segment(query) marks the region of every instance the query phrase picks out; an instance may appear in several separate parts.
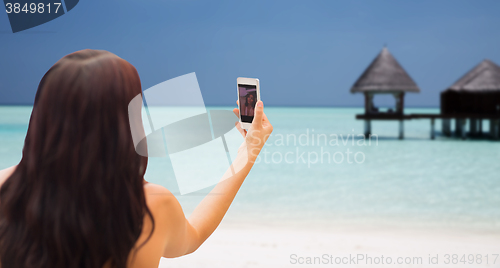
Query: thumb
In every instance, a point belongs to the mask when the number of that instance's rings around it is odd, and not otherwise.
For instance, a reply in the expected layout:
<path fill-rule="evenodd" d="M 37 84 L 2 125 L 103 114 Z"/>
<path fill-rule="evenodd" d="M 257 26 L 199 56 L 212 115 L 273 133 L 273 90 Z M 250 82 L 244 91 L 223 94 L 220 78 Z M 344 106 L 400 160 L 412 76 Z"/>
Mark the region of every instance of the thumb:
<path fill-rule="evenodd" d="M 262 127 L 263 113 L 263 102 L 259 100 L 256 105 L 255 109 L 254 118 L 252 124 L 255 124 L 256 127 Z"/>

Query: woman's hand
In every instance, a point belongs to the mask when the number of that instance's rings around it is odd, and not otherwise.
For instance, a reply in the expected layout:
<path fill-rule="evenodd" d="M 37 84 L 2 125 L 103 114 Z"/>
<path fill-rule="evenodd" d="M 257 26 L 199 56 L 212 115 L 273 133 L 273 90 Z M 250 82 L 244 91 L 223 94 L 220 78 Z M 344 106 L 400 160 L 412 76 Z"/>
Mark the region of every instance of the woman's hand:
<path fill-rule="evenodd" d="M 241 129 L 240 123 L 236 123 L 236 126 L 245 139 L 245 141 L 240 148 L 240 151 L 244 149 L 248 152 L 248 161 L 253 164 L 265 143 L 269 137 L 273 130 L 273 127 L 267 118 L 263 110 L 263 101 L 258 101 L 255 108 L 255 112 L 253 121 L 252 125 L 248 131 Z M 239 119 L 239 111 L 236 107 L 233 111 Z"/>

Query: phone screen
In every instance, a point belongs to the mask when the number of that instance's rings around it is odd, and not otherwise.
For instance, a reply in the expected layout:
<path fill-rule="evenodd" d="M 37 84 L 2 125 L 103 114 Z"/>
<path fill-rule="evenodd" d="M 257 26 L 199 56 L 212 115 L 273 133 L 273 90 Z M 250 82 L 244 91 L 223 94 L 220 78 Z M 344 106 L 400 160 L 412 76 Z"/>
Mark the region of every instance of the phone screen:
<path fill-rule="evenodd" d="M 256 85 L 252 85 L 238 84 L 238 89 L 240 108 L 240 113 L 241 121 L 245 123 L 252 123 L 254 116 L 254 112 L 255 106 L 257 102 L 257 98 Z"/>

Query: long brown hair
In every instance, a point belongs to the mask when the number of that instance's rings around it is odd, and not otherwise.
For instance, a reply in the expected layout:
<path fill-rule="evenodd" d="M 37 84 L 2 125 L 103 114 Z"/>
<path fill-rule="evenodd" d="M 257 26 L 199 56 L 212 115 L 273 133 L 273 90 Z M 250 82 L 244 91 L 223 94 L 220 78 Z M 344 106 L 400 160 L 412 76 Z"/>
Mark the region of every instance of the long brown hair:
<path fill-rule="evenodd" d="M 45 74 L 39 86 L 24 146 L 22 159 L 14 172 L 0 189 L 0 263 L 2 268 L 101 268 L 106 264 L 119 268 L 126 268 L 128 257 L 141 233 L 144 217 L 148 216 L 153 220 L 152 215 L 147 206 L 143 186 L 147 159 L 135 153 L 128 115 L 128 104 L 136 95 L 141 94 L 141 85 L 137 71 L 130 63 L 107 51 L 83 50 L 68 55 L 61 59 Z"/>

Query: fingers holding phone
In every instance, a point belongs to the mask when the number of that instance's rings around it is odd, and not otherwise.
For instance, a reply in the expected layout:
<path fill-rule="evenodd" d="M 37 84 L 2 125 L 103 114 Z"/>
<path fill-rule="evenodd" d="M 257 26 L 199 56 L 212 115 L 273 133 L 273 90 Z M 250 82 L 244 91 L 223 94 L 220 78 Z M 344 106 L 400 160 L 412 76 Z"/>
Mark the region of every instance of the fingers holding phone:
<path fill-rule="evenodd" d="M 235 126 L 240 133 L 241 133 L 244 138 L 246 137 L 247 130 L 246 132 L 246 130 L 241 128 L 241 124 L 238 120 L 238 122 L 235 122 Z M 236 116 L 237 117 L 239 118 L 240 117 L 239 114 L 239 109 L 234 107 L 233 112 Z M 238 100 L 237 103 L 238 105 Z"/>
<path fill-rule="evenodd" d="M 273 126 L 272 125 L 267 118 L 264 112 L 264 107 L 262 101 L 258 101 L 256 105 L 255 110 L 254 118 L 252 124 L 250 128 L 247 132 L 246 137 L 247 146 L 250 148 L 249 152 L 255 155 L 255 159 L 262 148 L 269 137 L 273 130 Z"/>
<path fill-rule="evenodd" d="M 238 109 L 233 110 L 239 119 L 239 127 L 237 127 L 240 132 L 245 138 L 246 148 L 248 152 L 249 161 L 253 163 L 256 159 L 262 148 L 272 132 L 273 128 L 264 112 L 264 108 L 263 103 L 260 99 L 260 84 L 259 79 L 253 78 L 246 78 L 240 77 L 237 79 Z"/>

